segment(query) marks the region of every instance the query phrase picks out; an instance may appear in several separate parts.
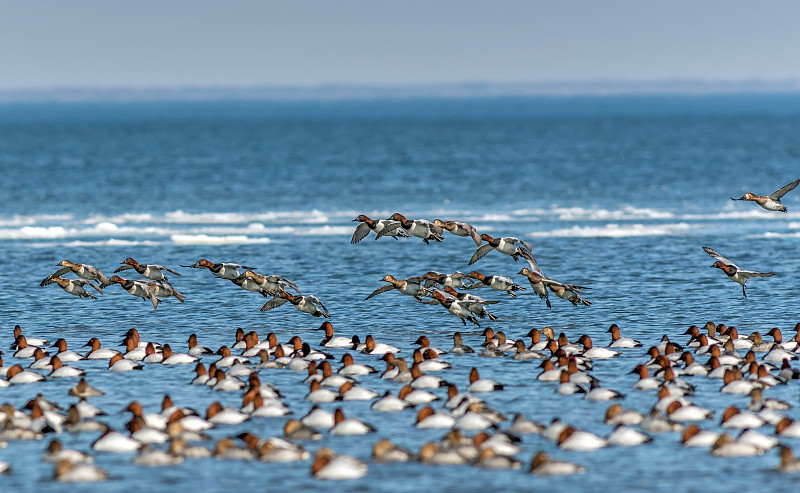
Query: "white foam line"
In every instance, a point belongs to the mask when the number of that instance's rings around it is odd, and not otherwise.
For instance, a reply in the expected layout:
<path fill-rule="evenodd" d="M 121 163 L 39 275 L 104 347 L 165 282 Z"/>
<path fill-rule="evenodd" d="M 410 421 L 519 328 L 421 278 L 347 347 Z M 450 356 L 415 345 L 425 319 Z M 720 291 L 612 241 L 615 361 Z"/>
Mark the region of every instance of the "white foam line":
<path fill-rule="evenodd" d="M 570 228 L 560 229 L 550 231 L 534 232 L 528 234 L 527 237 L 610 237 L 661 236 L 673 235 L 698 227 L 684 223 L 660 225 L 642 225 L 644 224 L 620 225 L 612 223 L 601 227 L 586 227 L 574 226 Z"/>
<path fill-rule="evenodd" d="M 269 238 L 253 238 L 243 235 L 214 236 L 206 235 L 194 235 L 176 234 L 171 236 L 171 240 L 174 244 L 185 245 L 218 245 L 241 244 L 264 244 L 272 242 Z"/>

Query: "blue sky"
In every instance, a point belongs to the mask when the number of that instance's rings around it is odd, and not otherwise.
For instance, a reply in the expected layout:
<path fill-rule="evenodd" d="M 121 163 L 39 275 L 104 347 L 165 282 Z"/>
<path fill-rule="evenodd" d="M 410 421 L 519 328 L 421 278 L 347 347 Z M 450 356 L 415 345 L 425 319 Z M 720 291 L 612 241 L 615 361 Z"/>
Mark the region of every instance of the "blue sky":
<path fill-rule="evenodd" d="M 390 85 L 561 81 L 694 79 L 709 80 L 799 80 L 800 76 L 797 49 L 800 45 L 800 1 L 743 2 L 734 1 L 528 1 L 410 0 L 391 2 L 373 0 L 309 1 L 177 1 L 44 0 L 0 2 L 0 89 L 218 86 L 358 84 Z"/>

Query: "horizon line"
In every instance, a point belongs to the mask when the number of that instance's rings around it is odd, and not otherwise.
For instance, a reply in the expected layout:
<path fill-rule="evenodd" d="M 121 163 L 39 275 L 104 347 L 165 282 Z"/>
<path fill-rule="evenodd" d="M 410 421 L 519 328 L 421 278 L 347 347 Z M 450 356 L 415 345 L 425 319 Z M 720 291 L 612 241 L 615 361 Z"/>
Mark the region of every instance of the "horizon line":
<path fill-rule="evenodd" d="M 202 85 L 104 86 L 100 87 L 70 86 L 0 89 L 0 103 L 93 102 L 157 102 L 161 101 L 194 102 L 222 100 L 292 102 L 329 100 L 352 101 L 420 99 L 432 98 L 443 99 L 500 98 L 512 97 L 533 98 L 537 97 L 560 98 L 591 96 L 680 96 L 800 93 L 800 79 L 771 80 L 767 79 L 684 79 L 623 80 L 600 79 L 592 80 L 559 80 L 528 82 L 471 82 L 449 83 L 381 84 L 340 83 L 281 85 L 254 84 L 242 85 Z"/>

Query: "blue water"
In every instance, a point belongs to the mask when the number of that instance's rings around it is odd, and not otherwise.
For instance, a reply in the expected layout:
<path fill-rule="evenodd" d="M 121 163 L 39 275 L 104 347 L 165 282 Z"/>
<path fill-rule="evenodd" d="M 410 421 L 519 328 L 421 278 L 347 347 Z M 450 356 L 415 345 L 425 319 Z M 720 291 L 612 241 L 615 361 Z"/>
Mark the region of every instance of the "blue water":
<path fill-rule="evenodd" d="M 114 347 L 128 328 L 136 327 L 144 338 L 183 348 L 192 331 L 208 346 L 232 345 L 235 328 L 276 333 L 283 343 L 295 334 L 317 345 L 319 320 L 285 306 L 266 313 L 258 312 L 265 299 L 201 271 L 184 269 L 172 280 L 188 301 L 165 300 L 157 311 L 113 285 L 97 301 L 74 298 L 54 286 L 38 286 L 61 259 L 90 263 L 110 274 L 126 256 L 177 269 L 200 258 L 241 263 L 287 277 L 325 302 L 339 335 L 369 335 L 398 346 L 409 356 L 417 336 L 427 334 L 434 345 L 449 349 L 453 331 L 464 331 L 467 343 L 479 347 L 481 330 L 464 326 L 440 308 L 418 304 L 395 292 L 361 302 L 387 273 L 397 277 L 471 269 L 514 277 L 523 286 L 519 263 L 494 251 L 470 268 L 466 263 L 476 248 L 470 240 L 446 235 L 443 244 L 385 239 L 348 244 L 358 213 L 381 218 L 398 211 L 408 216 L 465 220 L 491 235 L 520 237 L 531 243 L 540 266 L 549 277 L 586 286 L 591 307 L 575 307 L 554 297 L 551 311 L 529 290 L 516 299 L 484 289 L 476 293 L 502 302 L 491 308 L 501 319 L 490 325 L 514 338 L 549 324 L 573 340 L 585 332 L 600 346 L 609 342 L 605 331 L 612 322 L 646 345 L 594 366 L 601 383 L 628 395 L 622 405 L 644 412 L 656 401 L 652 393 L 634 391 L 632 370 L 664 333 L 684 344 L 686 327 L 711 320 L 738 327 L 741 334 L 781 327 L 786 335 L 797 321 L 795 273 L 800 272 L 800 191 L 784 197 L 789 214 L 767 213 L 751 203 L 730 201 L 748 191 L 767 194 L 798 177 L 800 109 L 796 95 L 446 101 L 442 100 L 302 103 L 195 103 L 6 105 L 0 108 L 0 283 L 1 348 L 11 345 L 13 324 L 20 324 L 28 334 L 53 339 L 63 336 L 74 350 L 94 336 Z M 776 450 L 757 458 L 715 459 L 704 449 L 683 449 L 676 433 L 658 435 L 652 444 L 586 453 L 561 451 L 540 436 L 524 436 L 519 459 L 527 464 L 538 449 L 585 466 L 588 474 L 572 478 L 535 478 L 521 471 L 485 471 L 467 466 L 429 467 L 413 464 L 370 464 L 368 477 L 334 486 L 359 491 L 405 488 L 525 491 L 533 489 L 646 491 L 676 489 L 728 491 L 731 484 L 786 490 L 797 488 L 798 477 L 772 473 L 779 460 Z M 178 488 L 318 488 L 306 462 L 279 465 L 194 459 L 177 466 L 146 470 L 132 465 L 130 455 L 96 454 L 96 463 L 110 471 L 113 480 L 80 491 L 171 491 Z M 606 436 L 603 414 L 608 405 L 555 394 L 554 386 L 536 381 L 539 363 L 447 355 L 454 368 L 442 376 L 464 388 L 471 366 L 509 387 L 485 398 L 488 404 L 509 415 L 517 411 L 544 423 L 557 416 L 584 429 Z M 203 410 L 214 400 L 237 406 L 241 396 L 188 385 L 194 369 L 149 365 L 139 374 L 109 374 L 101 362 L 78 362 L 105 396 L 91 400 L 109 414 L 105 421 L 119 429 L 129 416 L 119 412 L 133 398 L 154 412 L 166 392 L 179 404 Z M 311 451 L 323 445 L 367 460 L 377 438 L 386 436 L 414 450 L 445 433 L 413 429 L 414 413 L 372 413 L 367 403 L 347 402 L 342 409 L 378 427 L 376 437 L 330 437 L 307 445 Z M 10 443 L 0 454 L 15 470 L 0 483 L 11 490 L 58 491 L 50 465 L 39 460 L 48 440 Z M 709 245 L 745 268 L 778 271 L 777 277 L 749 281 L 747 298 L 715 268 L 700 246 Z M 0 400 L 20 407 L 38 392 L 66 407 L 74 400 L 65 394 L 75 381 L 55 381 L 0 389 Z M 750 398 L 718 394 L 720 381 L 693 377 L 698 392 L 693 401 L 718 413 L 701 427 L 718 430 L 720 412 L 730 404 L 745 406 Z M 268 369 L 260 377 L 278 386 L 296 417 L 306 414 L 304 374 Z M 280 435 L 285 419 L 275 417 L 214 429 L 214 439 L 249 430 L 261 436 Z M 767 390 L 766 395 L 797 403 L 797 383 Z M 87 450 L 97 435 L 63 435 L 64 446 Z M 400 387 L 369 375 L 360 382 L 380 393 Z M 356 361 L 381 366 L 377 359 L 357 354 Z M 4 350 L 5 366 L 19 362 Z M 796 407 L 785 414 L 800 418 Z M 800 440 L 784 439 L 797 449 Z"/>

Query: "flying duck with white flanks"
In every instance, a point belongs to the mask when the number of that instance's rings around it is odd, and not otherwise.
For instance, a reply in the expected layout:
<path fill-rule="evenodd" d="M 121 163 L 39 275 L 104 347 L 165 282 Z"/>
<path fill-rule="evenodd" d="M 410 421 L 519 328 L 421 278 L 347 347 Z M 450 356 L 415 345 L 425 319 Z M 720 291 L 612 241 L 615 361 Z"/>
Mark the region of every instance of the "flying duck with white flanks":
<path fill-rule="evenodd" d="M 63 260 L 55 265 L 63 267 L 43 280 L 39 285 L 42 286 L 49 284 L 52 278 L 59 277 L 68 272 L 71 271 L 84 280 L 93 281 L 98 281 L 100 284 L 100 289 L 110 285 L 111 283 L 107 277 L 97 268 L 87 264 L 75 263 L 71 262 L 68 260 Z"/>
<path fill-rule="evenodd" d="M 157 309 L 157 306 L 162 300 L 156 297 L 154 290 L 146 283 L 142 281 L 137 281 L 125 279 L 115 275 L 110 278 L 110 282 L 120 284 L 129 294 L 144 299 L 149 299 L 152 303 L 154 310 Z"/>
<path fill-rule="evenodd" d="M 158 282 L 150 282 L 146 284 L 154 291 L 156 296 L 161 297 L 174 297 L 180 301 L 181 303 L 185 302 L 185 296 L 179 292 L 173 287 L 169 284 Z"/>
<path fill-rule="evenodd" d="M 787 208 L 782 204 L 780 199 L 787 193 L 797 187 L 800 182 L 800 178 L 788 184 L 769 195 L 759 196 L 749 192 L 738 199 L 731 197 L 731 200 L 739 200 L 756 202 L 762 208 L 769 211 L 774 211 L 787 212 Z"/>
<path fill-rule="evenodd" d="M 711 266 L 721 269 L 731 280 L 741 285 L 743 294 L 746 297 L 745 285 L 748 279 L 754 277 L 772 277 L 776 273 L 772 272 L 763 273 L 754 271 L 741 269 L 732 262 L 710 248 L 703 245 L 702 249 L 716 260 Z"/>
<path fill-rule="evenodd" d="M 468 289 L 471 288 L 463 282 L 469 278 L 467 275 L 459 271 L 457 271 L 451 274 L 443 274 L 436 271 L 430 271 L 422 276 L 425 280 L 424 287 L 429 288 L 434 284 L 438 284 L 442 287 L 451 287 L 455 289 L 461 288 Z"/>
<path fill-rule="evenodd" d="M 482 240 L 473 226 L 467 223 L 454 221 L 446 221 L 439 219 L 435 219 L 433 223 L 438 226 L 457 236 L 466 237 L 471 237 L 477 246 L 481 246 Z"/>
<path fill-rule="evenodd" d="M 286 286 L 293 288 L 298 294 L 302 294 L 296 284 L 290 280 L 278 275 L 262 275 L 251 270 L 247 270 L 242 274 L 231 281 L 247 290 L 264 292 L 268 295 L 275 296 L 286 290 Z"/>
<path fill-rule="evenodd" d="M 475 317 L 466 306 L 470 304 L 469 302 L 460 302 L 454 298 L 450 298 L 446 297 L 441 293 L 437 291 L 433 291 L 431 295 L 434 300 L 446 308 L 448 312 L 460 318 L 465 326 L 467 320 L 480 327 L 479 323 Z M 426 302 L 419 300 L 420 303 L 431 304 L 434 302 Z"/>
<path fill-rule="evenodd" d="M 260 311 L 264 312 L 280 306 L 290 301 L 299 311 L 310 314 L 316 317 L 320 317 L 330 318 L 330 314 L 320 300 L 312 295 L 299 295 L 295 296 L 289 293 L 284 291 L 263 305 Z"/>
<path fill-rule="evenodd" d="M 512 291 L 525 290 L 525 288 L 515 284 L 509 277 L 495 275 L 489 276 L 485 275 L 476 271 L 472 271 L 467 275 L 471 278 L 478 280 L 472 287 L 477 288 L 484 286 L 488 286 L 495 290 L 502 291 L 506 291 L 512 298 L 516 298 L 516 295 Z"/>
<path fill-rule="evenodd" d="M 499 252 L 513 257 L 516 262 L 520 256 L 527 259 L 532 258 L 531 247 L 527 242 L 514 237 L 508 237 L 494 238 L 484 233 L 480 238 L 488 242 L 486 245 L 480 246 L 471 258 L 468 265 L 471 265 L 486 255 L 493 249 Z"/>
<path fill-rule="evenodd" d="M 417 220 L 409 220 L 400 213 L 394 213 L 389 219 L 396 222 L 388 225 L 376 235 L 376 239 L 388 234 L 392 231 L 402 228 L 408 234 L 422 239 L 424 243 L 428 244 L 430 239 L 441 243 L 442 239 L 443 228 L 423 219 Z"/>
<path fill-rule="evenodd" d="M 374 220 L 365 215 L 360 215 L 352 221 L 362 223 L 357 227 L 352 236 L 350 243 L 353 244 L 357 243 L 364 239 L 371 232 L 375 232 L 378 236 L 387 226 L 398 223 L 396 221 L 388 220 Z M 382 235 L 393 237 L 397 240 L 399 238 L 409 238 L 409 235 L 402 229 L 395 229 Z"/>
<path fill-rule="evenodd" d="M 496 300 L 486 300 L 478 296 L 466 293 L 461 293 L 450 287 L 445 287 L 444 292 L 451 296 L 466 306 L 468 310 L 483 318 L 487 317 L 493 321 L 498 320 L 496 316 L 488 312 L 485 305 L 490 304 L 496 304 L 500 302 Z"/>
<path fill-rule="evenodd" d="M 217 277 L 230 280 L 237 278 L 240 274 L 238 269 L 254 270 L 255 268 L 233 263 L 213 263 L 205 259 L 200 259 L 195 264 L 189 265 L 181 265 L 181 267 L 204 269 L 208 269 Z"/>
<path fill-rule="evenodd" d="M 420 276 L 415 276 L 405 279 L 398 279 L 388 274 L 381 279 L 382 281 L 390 283 L 375 290 L 362 301 L 365 301 L 379 294 L 395 289 L 406 295 L 417 297 L 426 295 L 428 291 L 423 285 L 425 281 L 425 278 Z"/>
<path fill-rule="evenodd" d="M 174 270 L 168 268 L 162 265 L 152 264 L 142 264 L 129 257 L 122 262 L 122 266 L 116 269 L 113 273 L 118 273 L 129 269 L 133 269 L 145 278 L 156 281 L 170 283 L 164 275 L 162 271 L 166 271 L 172 274 L 180 277 L 181 274 Z"/>
<path fill-rule="evenodd" d="M 97 297 L 87 292 L 84 287 L 85 285 L 89 285 L 102 294 L 101 288 L 86 280 L 80 279 L 76 279 L 74 280 L 56 276 L 56 277 L 50 276 L 41 282 L 40 286 L 45 286 L 52 283 L 57 283 L 62 289 L 68 293 L 79 297 L 86 298 L 97 299 Z"/>

